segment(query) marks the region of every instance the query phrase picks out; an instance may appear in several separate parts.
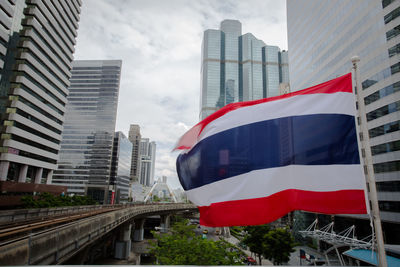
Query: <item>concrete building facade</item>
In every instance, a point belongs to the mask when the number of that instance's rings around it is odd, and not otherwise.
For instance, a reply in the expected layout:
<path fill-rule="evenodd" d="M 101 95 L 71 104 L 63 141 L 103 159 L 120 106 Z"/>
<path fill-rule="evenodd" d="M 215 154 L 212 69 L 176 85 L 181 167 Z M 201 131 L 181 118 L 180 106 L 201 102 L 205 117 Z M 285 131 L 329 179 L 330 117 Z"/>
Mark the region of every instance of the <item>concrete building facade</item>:
<path fill-rule="evenodd" d="M 357 54 L 360 58 L 359 67 L 362 89 L 359 93 L 362 97 L 366 106 L 367 126 L 373 158 L 373 167 L 375 174 L 381 218 L 384 223 L 384 228 L 393 230 L 386 238 L 396 237 L 400 238 L 400 162 L 400 1 L 390 0 L 335 0 L 327 1 L 311 0 L 299 1 L 287 0 L 288 40 L 290 68 L 290 87 L 293 92 L 328 80 L 350 72 L 352 68 L 351 58 Z"/>
<path fill-rule="evenodd" d="M 107 201 L 109 191 L 113 189 L 110 185 L 110 171 L 112 159 L 112 150 L 115 128 L 122 60 L 78 60 L 73 62 L 71 82 L 69 89 L 68 101 L 62 138 L 58 168 L 53 177 L 53 184 L 68 186 L 68 193 L 83 195 L 89 195 L 101 203 Z"/>
<path fill-rule="evenodd" d="M 209 29 L 204 32 L 202 44 L 201 79 L 200 112 L 200 119 L 203 119 L 220 108 L 230 103 L 242 101 L 253 100 L 279 95 L 279 87 L 280 83 L 289 83 L 288 60 L 287 51 L 280 51 L 279 47 L 266 45 L 263 41 L 259 40 L 250 33 L 242 34 L 241 23 L 236 20 L 225 20 L 221 22 L 220 30 Z"/>
<path fill-rule="evenodd" d="M 0 180 L 27 183 L 51 183 L 53 172 L 56 169 L 66 106 L 75 42 L 76 38 L 81 4 L 81 0 L 60 1 L 52 0 L 45 1 L 23 0 L 1 0 L 0 5 L 0 112 L 1 116 L 0 175 Z"/>
<path fill-rule="evenodd" d="M 139 181 L 140 165 L 140 158 L 139 156 L 141 139 L 140 128 L 140 126 L 136 124 L 132 124 L 130 125 L 129 134 L 129 139 L 132 144 L 132 152 L 131 161 L 132 159 L 131 166 L 131 174 L 130 172 L 132 182 L 136 182 Z"/>

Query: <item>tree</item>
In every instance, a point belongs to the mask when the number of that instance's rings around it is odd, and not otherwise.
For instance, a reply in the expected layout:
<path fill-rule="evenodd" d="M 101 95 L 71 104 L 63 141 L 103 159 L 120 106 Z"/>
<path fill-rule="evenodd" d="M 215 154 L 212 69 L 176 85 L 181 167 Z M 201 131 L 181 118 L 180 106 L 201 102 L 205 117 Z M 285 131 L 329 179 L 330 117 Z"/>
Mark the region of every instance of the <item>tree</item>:
<path fill-rule="evenodd" d="M 261 257 L 263 254 L 263 245 L 265 241 L 264 238 L 266 234 L 271 230 L 270 226 L 266 225 L 260 225 L 256 226 L 248 226 L 244 227 L 245 234 L 241 242 L 242 243 L 247 246 L 248 246 L 250 251 L 256 254 L 256 258 L 257 257 L 259 261 L 259 265 L 261 265 Z"/>
<path fill-rule="evenodd" d="M 156 240 L 151 244 L 150 253 L 154 254 L 159 264 L 164 265 L 241 265 L 242 263 L 241 259 L 244 255 L 237 247 L 223 240 L 217 241 L 206 239 L 202 239 L 201 236 L 195 234 L 194 230 L 196 226 L 194 225 L 188 225 L 188 220 L 183 220 L 185 221 L 175 223 L 171 229 L 171 233 L 162 234 L 153 232 Z"/>
<path fill-rule="evenodd" d="M 264 237 L 263 252 L 263 256 L 273 262 L 274 265 L 281 265 L 281 264 L 289 261 L 291 252 L 294 252 L 295 241 L 292 235 L 287 228 L 276 228 L 278 229 L 273 229 L 268 232 Z"/>
<path fill-rule="evenodd" d="M 21 200 L 23 208 L 38 208 L 57 207 L 68 206 L 89 205 L 93 205 L 98 204 L 91 197 L 85 196 L 55 196 L 49 193 L 45 192 L 39 194 L 35 196 L 27 195 L 29 196 L 22 196 Z"/>
<path fill-rule="evenodd" d="M 279 265 L 289 260 L 290 253 L 294 251 L 293 248 L 295 246 L 295 242 L 293 237 L 287 228 L 279 228 L 273 229 L 268 225 L 260 225 L 256 226 L 248 226 L 244 227 L 245 235 L 241 242 L 247 246 L 248 246 L 251 252 L 255 253 L 261 266 L 261 255 L 268 259 L 272 261 L 275 265 Z"/>

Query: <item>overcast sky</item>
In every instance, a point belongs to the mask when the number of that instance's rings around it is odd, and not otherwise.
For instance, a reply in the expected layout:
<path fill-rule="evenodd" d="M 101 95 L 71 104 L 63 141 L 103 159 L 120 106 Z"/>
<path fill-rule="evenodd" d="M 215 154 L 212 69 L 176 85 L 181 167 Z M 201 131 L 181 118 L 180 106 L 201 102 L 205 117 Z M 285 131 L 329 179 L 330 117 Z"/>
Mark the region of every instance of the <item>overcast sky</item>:
<path fill-rule="evenodd" d="M 79 25 L 75 59 L 91 59 L 95 60 L 112 59 L 122 59 L 122 69 L 117 118 L 116 131 L 122 131 L 127 137 L 130 124 L 140 124 L 142 137 L 146 137 L 157 143 L 155 179 L 166 174 L 169 184 L 174 188 L 180 187 L 175 168 L 177 152 L 171 153 L 172 148 L 182 134 L 198 122 L 199 108 L 201 53 L 201 45 L 204 29 L 218 29 L 221 21 L 225 19 L 236 19 L 241 21 L 243 34 L 249 32 L 269 45 L 277 45 L 283 50 L 287 50 L 286 16 L 286 5 L 285 0 L 166 0 L 84 0 Z"/>

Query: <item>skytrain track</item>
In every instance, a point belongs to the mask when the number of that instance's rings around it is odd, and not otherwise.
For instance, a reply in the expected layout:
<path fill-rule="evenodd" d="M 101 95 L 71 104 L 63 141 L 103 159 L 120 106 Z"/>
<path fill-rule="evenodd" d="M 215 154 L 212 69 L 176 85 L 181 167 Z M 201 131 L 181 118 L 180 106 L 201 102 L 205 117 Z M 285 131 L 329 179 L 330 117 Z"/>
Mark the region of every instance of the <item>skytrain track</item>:
<path fill-rule="evenodd" d="M 72 214 L 64 214 L 53 216 L 40 217 L 32 220 L 8 223 L 0 225 L 0 246 L 7 242 L 8 240 L 13 239 L 18 239 L 39 231 L 51 228 L 74 221 L 93 216 L 117 210 L 123 207 L 111 207 L 109 208 L 80 212 Z"/>

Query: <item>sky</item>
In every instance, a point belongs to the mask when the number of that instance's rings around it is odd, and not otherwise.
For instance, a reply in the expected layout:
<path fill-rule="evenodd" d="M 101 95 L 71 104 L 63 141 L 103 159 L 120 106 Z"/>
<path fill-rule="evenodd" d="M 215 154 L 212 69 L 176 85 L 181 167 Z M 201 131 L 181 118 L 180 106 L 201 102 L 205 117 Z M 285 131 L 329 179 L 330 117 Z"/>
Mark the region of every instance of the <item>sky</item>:
<path fill-rule="evenodd" d="M 155 171 L 155 179 L 165 175 L 168 179 L 168 184 L 173 188 L 180 187 L 176 171 L 175 162 L 179 152 L 171 152 L 179 137 L 199 121 L 201 49 L 203 33 L 206 29 L 218 29 L 221 21 L 225 19 L 238 19 L 242 24 L 242 34 L 249 32 L 268 45 L 277 45 L 283 50 L 287 50 L 286 0 L 146 0 L 84 0 L 81 12 L 74 58 L 84 60 L 99 60 L 122 59 L 122 66 L 116 126 L 116 131 L 122 131 L 127 137 L 130 124 L 140 124 L 142 138 L 149 138 L 157 144 Z"/>

